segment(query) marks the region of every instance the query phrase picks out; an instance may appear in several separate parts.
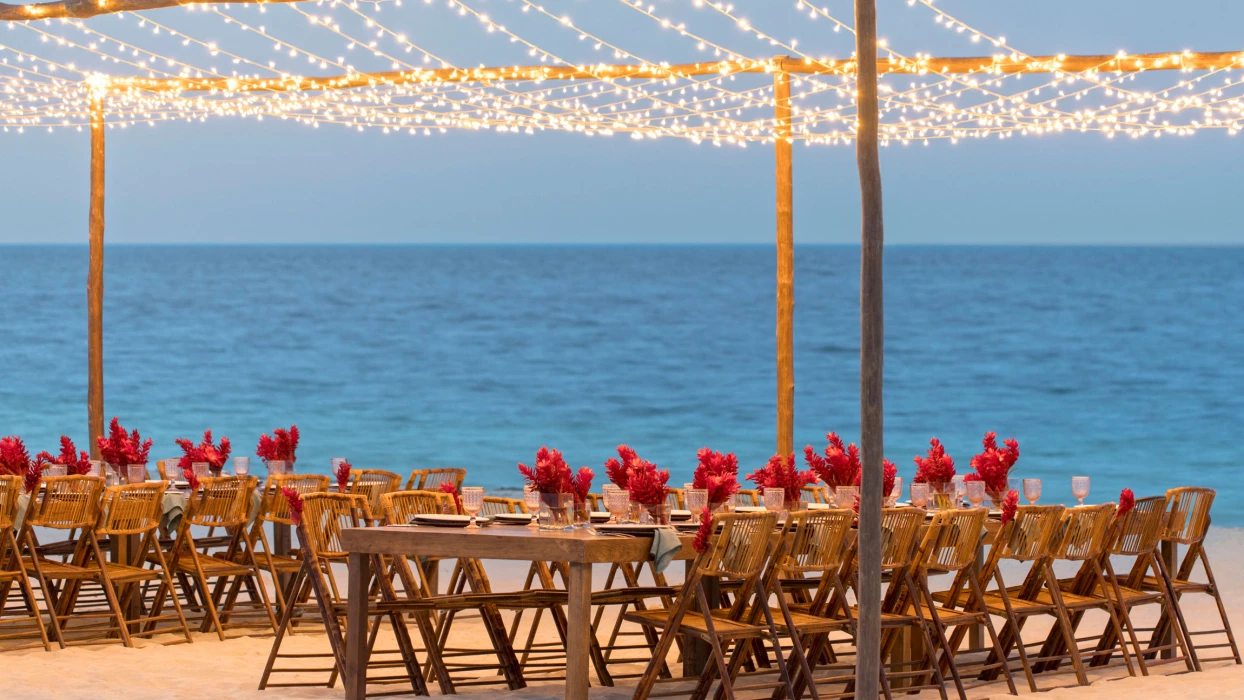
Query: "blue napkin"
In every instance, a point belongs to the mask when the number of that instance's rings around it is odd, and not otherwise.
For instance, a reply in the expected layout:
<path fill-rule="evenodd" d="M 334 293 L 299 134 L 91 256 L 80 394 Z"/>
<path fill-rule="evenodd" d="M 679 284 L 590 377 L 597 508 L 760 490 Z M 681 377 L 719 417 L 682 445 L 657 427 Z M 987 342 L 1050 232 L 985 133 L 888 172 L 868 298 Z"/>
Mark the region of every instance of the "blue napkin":
<path fill-rule="evenodd" d="M 650 551 L 654 562 L 655 571 L 661 573 L 667 568 L 681 549 L 682 545 L 676 530 L 671 527 L 662 527 L 654 530 L 652 546 Z"/>

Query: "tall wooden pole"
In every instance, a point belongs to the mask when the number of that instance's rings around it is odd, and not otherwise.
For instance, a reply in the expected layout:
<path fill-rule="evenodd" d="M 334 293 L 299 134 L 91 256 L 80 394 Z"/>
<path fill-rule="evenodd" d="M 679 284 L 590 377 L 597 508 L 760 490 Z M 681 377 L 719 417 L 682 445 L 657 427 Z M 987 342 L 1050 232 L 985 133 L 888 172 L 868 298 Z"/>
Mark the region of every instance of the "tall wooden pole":
<path fill-rule="evenodd" d="M 880 665 L 880 614 L 881 592 L 880 557 L 884 443 L 883 438 L 883 355 L 884 351 L 882 187 L 878 147 L 877 48 L 877 24 L 875 0 L 855 0 L 856 52 L 858 60 L 857 87 L 857 158 L 862 204 L 860 301 L 861 350 L 860 355 L 860 393 L 862 480 L 858 534 L 860 567 L 859 616 L 855 697 L 863 698 L 877 697 Z"/>
<path fill-rule="evenodd" d="M 793 180 L 790 95 L 790 74 L 782 68 L 787 57 L 774 58 L 778 69 L 775 73 L 774 96 L 775 100 L 776 224 L 777 275 L 776 312 L 777 388 L 777 427 L 776 446 L 778 454 L 787 455 L 793 451 L 794 376 L 793 357 L 793 273 Z"/>
<path fill-rule="evenodd" d="M 103 395 L 103 290 L 105 171 L 105 128 L 103 91 L 93 89 L 90 99 L 90 133 L 91 141 L 90 164 L 89 235 L 89 263 L 87 284 L 88 340 L 88 429 L 91 454 L 97 460 L 100 456 L 96 438 L 103 435 L 104 418 Z"/>

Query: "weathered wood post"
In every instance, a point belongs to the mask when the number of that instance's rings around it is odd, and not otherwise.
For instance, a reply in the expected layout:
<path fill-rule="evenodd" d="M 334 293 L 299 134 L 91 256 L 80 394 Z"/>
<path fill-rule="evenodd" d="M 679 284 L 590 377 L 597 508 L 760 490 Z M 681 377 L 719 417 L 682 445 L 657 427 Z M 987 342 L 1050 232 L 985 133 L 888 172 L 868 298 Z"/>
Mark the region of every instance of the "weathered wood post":
<path fill-rule="evenodd" d="M 862 488 L 858 535 L 860 564 L 860 612 L 857 645 L 856 697 L 875 698 L 878 692 L 880 661 L 880 606 L 881 596 L 880 557 L 884 443 L 883 438 L 883 367 L 884 337 L 882 264 L 883 248 L 882 188 L 878 148 L 878 128 L 876 11 L 875 0 L 855 0 L 857 75 L 857 124 L 856 145 L 862 209 L 860 299 L 861 348 L 860 353 L 860 408 L 861 414 Z"/>
<path fill-rule="evenodd" d="M 103 392 L 103 301 L 105 170 L 105 114 L 104 105 L 106 82 L 93 75 L 90 85 L 90 189 L 88 222 L 89 234 L 89 260 L 87 284 L 88 400 L 88 431 L 91 455 L 95 460 L 100 458 L 97 438 L 103 435 L 104 419 Z"/>
<path fill-rule="evenodd" d="M 777 286 L 776 298 L 777 408 L 777 426 L 776 447 L 778 454 L 787 455 L 793 451 L 794 374 L 793 361 L 793 174 L 791 132 L 790 75 L 784 67 L 787 56 L 774 57 L 775 151 Z"/>

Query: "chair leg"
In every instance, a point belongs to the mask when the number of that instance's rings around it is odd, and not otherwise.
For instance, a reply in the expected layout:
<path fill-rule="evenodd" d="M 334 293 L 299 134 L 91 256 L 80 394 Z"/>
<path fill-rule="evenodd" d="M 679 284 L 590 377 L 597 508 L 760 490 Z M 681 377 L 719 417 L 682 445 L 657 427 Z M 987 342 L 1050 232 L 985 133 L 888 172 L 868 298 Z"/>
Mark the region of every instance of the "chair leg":
<path fill-rule="evenodd" d="M 272 673 L 283 639 L 291 624 L 294 612 L 293 607 L 288 605 L 284 611 L 273 640 L 273 644 L 258 686 L 259 691 L 265 689 Z M 302 569 L 295 576 L 291 583 L 299 589 L 306 583 L 306 577 Z"/>
<path fill-rule="evenodd" d="M 671 616 L 662 632 L 656 648 L 637 685 L 632 700 L 647 700 L 658 677 L 660 668 L 664 663 L 664 658 L 669 652 L 674 643 L 674 639 L 679 633 L 679 628 L 692 600 L 694 588 L 699 582 L 699 574 L 694 571 L 699 562 L 698 558 L 692 568 L 693 572 L 684 583 L 682 592 L 679 596 Z"/>
<path fill-rule="evenodd" d="M 1124 631 L 1116 607 L 1122 608 L 1122 606 L 1117 606 L 1107 598 L 1105 606 L 1110 617 L 1113 632 L 1116 636 L 1117 645 L 1123 655 L 1129 675 L 1136 676 L 1136 670 L 1124 639 Z M 1092 563 L 1097 585 L 1103 596 L 1106 596 L 1107 586 L 1101 567 L 1094 560 Z M 1140 662 L 1143 669 L 1143 658 Z M 1078 653 L 1078 646 L 1075 653 Z"/>
<path fill-rule="evenodd" d="M 125 617 L 118 600 L 113 582 L 107 572 L 107 566 L 96 540 L 91 535 L 90 540 L 90 546 L 96 558 L 96 563 L 99 569 L 100 578 L 110 608 L 119 628 L 119 634 L 125 647 L 133 647 Z"/>
<path fill-rule="evenodd" d="M 1004 673 L 1009 690 L 1012 695 L 1018 695 L 1016 686 L 1006 657 L 1002 652 L 1001 644 L 991 618 L 984 606 L 984 595 L 976 574 L 969 570 L 967 578 L 980 610 L 984 625 L 991 639 L 995 651 L 999 656 L 1001 667 Z"/>
<path fill-rule="evenodd" d="M 1231 628 L 1227 613 L 1221 598 L 1221 593 L 1213 574 L 1211 565 L 1202 545 L 1198 545 L 1198 554 L 1209 582 L 1211 594 L 1216 603 L 1223 626 L 1223 630 L 1230 646 L 1236 665 L 1242 664 L 1241 655 Z"/>
<path fill-rule="evenodd" d="M 1056 576 L 1049 561 L 1047 560 L 1042 563 L 1043 574 L 1055 608 L 1056 623 L 1062 635 L 1064 644 L 1070 656 L 1079 686 L 1085 686 L 1090 685 L 1088 679 L 1075 637 L 1075 631 L 1070 621 L 1071 617 L 1061 593 Z M 1022 637 L 1017 637 L 1020 641 L 1022 649 Z"/>

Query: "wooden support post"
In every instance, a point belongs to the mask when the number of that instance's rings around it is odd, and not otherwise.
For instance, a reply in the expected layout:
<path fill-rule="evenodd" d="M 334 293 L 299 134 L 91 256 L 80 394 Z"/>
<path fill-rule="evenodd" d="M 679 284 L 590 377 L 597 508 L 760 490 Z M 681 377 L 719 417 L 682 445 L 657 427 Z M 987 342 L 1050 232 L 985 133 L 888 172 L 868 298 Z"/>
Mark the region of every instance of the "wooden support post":
<path fill-rule="evenodd" d="M 776 316 L 776 344 L 777 424 L 776 449 L 779 454 L 788 455 L 793 451 L 794 380 L 793 355 L 793 265 L 793 181 L 790 94 L 790 74 L 782 68 L 787 57 L 776 57 L 774 61 L 778 68 L 774 75 L 775 130 L 776 240 L 777 263 Z"/>
<path fill-rule="evenodd" d="M 855 0 L 856 52 L 858 60 L 857 87 L 857 124 L 856 145 L 862 204 L 860 303 L 861 344 L 860 357 L 860 391 L 862 474 L 861 504 L 858 528 L 860 585 L 855 698 L 875 698 L 878 694 L 880 659 L 880 614 L 881 592 L 880 559 L 881 538 L 880 534 L 884 451 L 882 406 L 884 333 L 882 264 L 883 248 L 882 189 L 878 147 L 877 48 L 877 24 L 875 0 Z"/>
<path fill-rule="evenodd" d="M 96 439 L 103 435 L 104 419 L 103 384 L 103 290 L 105 174 L 105 128 L 104 95 L 101 90 L 92 90 L 90 97 L 90 189 L 88 222 L 89 232 L 89 261 L 87 285 L 88 341 L 88 431 L 91 456 L 95 459 L 101 459 Z"/>

